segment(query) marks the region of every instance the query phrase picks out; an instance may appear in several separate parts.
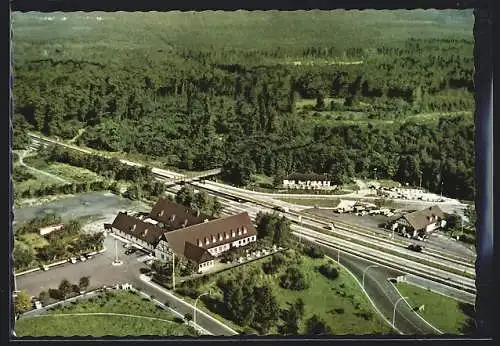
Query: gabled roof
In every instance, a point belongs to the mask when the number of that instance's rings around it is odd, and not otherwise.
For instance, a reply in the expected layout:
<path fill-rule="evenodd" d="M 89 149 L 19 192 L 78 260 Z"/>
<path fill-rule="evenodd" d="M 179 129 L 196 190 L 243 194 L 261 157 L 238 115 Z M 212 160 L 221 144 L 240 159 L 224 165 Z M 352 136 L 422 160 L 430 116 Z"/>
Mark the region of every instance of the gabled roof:
<path fill-rule="evenodd" d="M 325 175 L 313 173 L 293 173 L 284 178 L 287 180 L 311 181 L 330 181 L 331 179 L 332 178 L 327 175 Z"/>
<path fill-rule="evenodd" d="M 116 217 L 112 223 L 112 227 L 141 240 L 151 245 L 156 245 L 161 237 L 165 232 L 165 230 L 155 225 L 148 223 L 142 221 L 135 217 L 128 215 L 124 213 L 120 212 Z"/>
<path fill-rule="evenodd" d="M 195 245 L 189 242 L 185 242 L 184 250 L 183 252 L 183 256 L 188 259 L 193 261 L 198 264 L 206 262 L 215 258 L 205 249 Z"/>
<path fill-rule="evenodd" d="M 192 253 L 191 246 L 187 248 L 189 252 L 185 253 L 187 242 L 201 249 L 207 249 L 226 244 L 251 236 L 258 234 L 247 212 L 240 214 L 227 217 L 206 222 L 192 226 L 168 232 L 165 235 L 170 247 L 178 254 L 180 254 L 189 259 L 197 261 L 189 257 Z M 234 230 L 235 237 L 232 236 Z"/>
<path fill-rule="evenodd" d="M 444 212 L 436 205 L 422 210 L 407 214 L 403 216 L 414 229 L 417 230 L 424 228 L 428 225 L 434 223 L 439 219 L 444 219 Z"/>
<path fill-rule="evenodd" d="M 167 230 L 176 230 L 184 227 L 184 225 L 187 227 L 202 223 L 207 219 L 212 220 L 213 218 L 207 215 L 202 214 L 198 214 L 194 211 L 180 204 L 175 203 L 165 198 L 161 198 L 156 203 L 149 214 L 150 218 L 159 222 L 163 223 Z"/>

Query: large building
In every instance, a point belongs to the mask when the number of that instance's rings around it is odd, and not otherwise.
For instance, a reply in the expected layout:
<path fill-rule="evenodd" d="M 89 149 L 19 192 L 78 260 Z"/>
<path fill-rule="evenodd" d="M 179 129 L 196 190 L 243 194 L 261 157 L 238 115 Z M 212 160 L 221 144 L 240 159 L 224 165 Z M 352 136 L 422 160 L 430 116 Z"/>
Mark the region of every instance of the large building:
<path fill-rule="evenodd" d="M 438 206 L 433 206 L 428 208 L 403 215 L 392 217 L 387 223 L 387 227 L 404 235 L 410 235 L 411 237 L 422 236 L 445 226 L 446 225 L 445 214 Z"/>
<path fill-rule="evenodd" d="M 302 174 L 300 173 L 293 173 L 286 177 L 283 181 L 283 187 L 287 188 L 304 189 L 326 189 L 335 188 L 336 186 L 332 185 L 332 181 L 328 176 L 311 173 Z"/>
<path fill-rule="evenodd" d="M 248 214 L 244 213 L 223 218 L 215 219 L 192 211 L 181 205 L 172 202 L 166 199 L 160 199 L 149 214 L 141 213 L 135 216 L 119 213 L 111 225 L 111 229 L 122 237 L 136 244 L 143 249 L 151 253 L 157 258 L 164 261 L 169 260 L 173 254 L 184 258 L 194 263 L 198 266 L 199 271 L 204 271 L 212 267 L 219 256 L 230 249 L 246 245 L 257 240 L 257 232 Z"/>

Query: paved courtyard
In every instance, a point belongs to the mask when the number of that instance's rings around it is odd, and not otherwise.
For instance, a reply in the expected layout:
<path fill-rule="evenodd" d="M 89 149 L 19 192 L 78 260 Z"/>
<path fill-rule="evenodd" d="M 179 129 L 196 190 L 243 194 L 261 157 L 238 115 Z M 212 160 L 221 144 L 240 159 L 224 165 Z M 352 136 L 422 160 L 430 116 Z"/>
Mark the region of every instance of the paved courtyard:
<path fill-rule="evenodd" d="M 31 296 L 37 296 L 41 291 L 45 291 L 51 288 L 57 288 L 59 284 L 63 279 L 67 279 L 72 283 L 78 283 L 81 276 L 90 276 L 90 285 L 89 289 L 95 288 L 105 285 L 110 286 L 118 283 L 131 282 L 137 279 L 140 274 L 140 268 L 146 267 L 145 263 L 140 262 L 140 257 L 144 256 L 144 253 L 138 251 L 130 255 L 125 255 L 125 249 L 122 243 L 118 242 L 117 248 L 119 257 L 124 263 L 119 266 L 113 266 L 112 263 L 115 257 L 115 237 L 107 236 L 104 242 L 107 249 L 104 253 L 95 255 L 90 259 L 84 262 L 79 261 L 75 264 L 69 263 L 54 267 L 46 271 L 38 271 L 33 273 L 22 275 L 17 277 L 17 287 L 19 290 L 26 289 Z"/>

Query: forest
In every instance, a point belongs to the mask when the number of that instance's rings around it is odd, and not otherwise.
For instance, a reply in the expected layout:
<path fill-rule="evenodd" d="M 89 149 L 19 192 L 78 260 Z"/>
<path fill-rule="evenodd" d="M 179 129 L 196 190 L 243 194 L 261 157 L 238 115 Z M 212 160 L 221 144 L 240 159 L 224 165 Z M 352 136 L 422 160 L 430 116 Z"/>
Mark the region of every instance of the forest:
<path fill-rule="evenodd" d="M 56 47 L 43 59 L 29 57 L 34 48 L 21 40 L 14 69 L 13 147 L 26 147 L 26 131 L 33 131 L 65 139 L 75 138 L 77 143 L 99 150 L 143 154 L 161 158 L 164 166 L 188 170 L 201 170 L 223 167 L 222 177 L 232 184 L 246 186 L 254 173 L 278 177 L 294 172 L 329 173 L 340 185 L 357 177 L 391 179 L 412 185 L 422 184 L 426 189 L 452 197 L 474 200 L 474 136 L 473 39 L 450 35 L 446 37 L 414 37 L 377 43 L 375 47 L 362 46 L 354 40 L 349 47 L 340 47 L 318 39 L 295 46 L 258 43 L 257 48 L 240 47 L 237 42 L 224 48 L 202 46 L 198 48 L 179 42 L 170 42 L 168 50 L 161 47 L 135 48 L 120 56 L 120 64 L 116 64 L 116 52 L 106 47 L 96 60 L 97 45 L 88 55 L 70 52 L 77 39 L 73 37 L 66 46 L 48 45 L 49 40 L 39 40 L 39 47 Z M 349 122 L 339 120 L 347 114 L 352 118 Z M 346 64 L 331 63 L 343 60 Z"/>

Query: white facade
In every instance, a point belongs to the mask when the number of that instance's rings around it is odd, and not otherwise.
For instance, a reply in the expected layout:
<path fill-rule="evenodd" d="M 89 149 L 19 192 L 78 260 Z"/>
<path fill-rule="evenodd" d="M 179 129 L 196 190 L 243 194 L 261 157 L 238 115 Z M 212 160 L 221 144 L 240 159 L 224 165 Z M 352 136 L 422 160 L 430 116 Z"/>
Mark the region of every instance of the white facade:
<path fill-rule="evenodd" d="M 306 180 L 308 181 L 296 180 L 285 180 L 287 179 L 283 180 L 283 186 L 287 188 L 305 188 L 322 189 L 331 188 L 331 181 L 314 181 Z"/>
<path fill-rule="evenodd" d="M 207 270 L 213 267 L 214 265 L 214 260 L 212 260 L 202 263 L 200 263 L 198 267 L 198 271 L 202 272 Z"/>
<path fill-rule="evenodd" d="M 154 252 L 155 250 L 154 246 L 142 240 L 127 233 L 121 231 L 113 227 L 113 231 L 118 235 L 130 241 L 131 242 L 136 244 L 144 249 L 149 251 Z"/>

